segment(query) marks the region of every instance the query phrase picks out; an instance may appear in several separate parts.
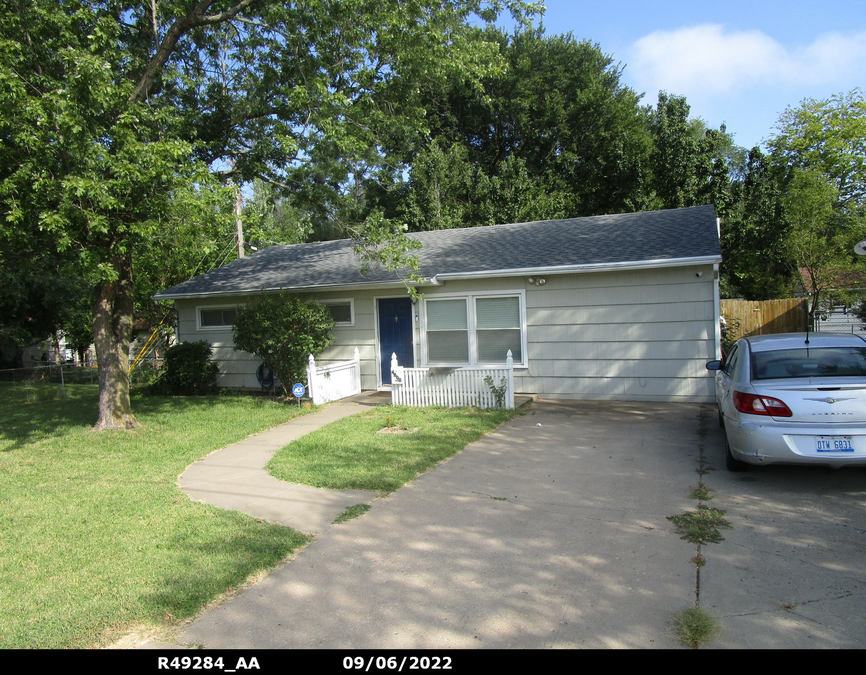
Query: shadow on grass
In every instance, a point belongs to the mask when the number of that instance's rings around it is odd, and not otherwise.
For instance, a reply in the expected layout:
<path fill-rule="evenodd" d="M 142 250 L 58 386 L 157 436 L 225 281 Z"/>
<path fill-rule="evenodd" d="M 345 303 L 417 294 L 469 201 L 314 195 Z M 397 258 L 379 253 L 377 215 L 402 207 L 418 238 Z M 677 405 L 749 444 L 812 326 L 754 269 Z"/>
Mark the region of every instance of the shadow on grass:
<path fill-rule="evenodd" d="M 141 601 L 143 610 L 155 620 L 173 623 L 193 617 L 208 603 L 225 593 L 237 589 L 252 575 L 272 568 L 289 555 L 311 541 L 312 537 L 287 527 L 266 523 L 250 523 L 246 516 L 231 514 L 232 525 L 236 532 L 235 536 L 215 538 L 200 536 L 191 542 L 189 536 L 173 537 L 170 542 L 173 565 L 155 585 L 155 591 L 143 595 Z"/>
<path fill-rule="evenodd" d="M 20 448 L 29 443 L 59 435 L 84 433 L 90 430 L 98 417 L 98 390 L 96 385 L 68 385 L 65 397 L 59 386 L 41 385 L 36 387 L 0 386 L 0 419 L 4 420 L 0 428 L 0 452 L 8 452 Z M 132 391 L 132 411 L 146 427 L 148 416 L 180 413 L 213 405 L 226 399 L 217 396 L 197 397 L 177 397 L 150 395 L 142 391 Z"/>

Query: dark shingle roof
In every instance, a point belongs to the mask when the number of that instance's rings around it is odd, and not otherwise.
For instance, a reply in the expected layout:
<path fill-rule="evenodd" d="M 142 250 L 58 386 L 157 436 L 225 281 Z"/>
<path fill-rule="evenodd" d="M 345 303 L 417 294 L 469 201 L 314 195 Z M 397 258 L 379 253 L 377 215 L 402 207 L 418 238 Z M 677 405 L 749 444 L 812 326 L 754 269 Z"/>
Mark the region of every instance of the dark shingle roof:
<path fill-rule="evenodd" d="M 409 235 L 423 244 L 417 252 L 422 276 L 430 278 L 440 275 L 494 273 L 545 268 L 635 263 L 721 256 L 714 206 L 709 205 L 689 208 L 424 232 Z M 361 264 L 350 239 L 285 246 L 273 246 L 161 292 L 154 297 L 161 299 L 207 295 L 224 295 L 252 293 L 262 290 L 319 288 L 372 284 L 400 283 L 398 274 L 382 269 L 373 269 L 365 276 L 360 273 Z"/>

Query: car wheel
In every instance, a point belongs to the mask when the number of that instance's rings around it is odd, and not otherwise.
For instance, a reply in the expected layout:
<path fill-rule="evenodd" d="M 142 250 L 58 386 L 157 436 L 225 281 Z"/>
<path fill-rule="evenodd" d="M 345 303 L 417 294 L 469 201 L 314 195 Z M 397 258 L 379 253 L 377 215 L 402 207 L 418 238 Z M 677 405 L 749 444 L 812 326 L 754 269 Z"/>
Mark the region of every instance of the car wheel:
<path fill-rule="evenodd" d="M 726 467 L 729 472 L 742 472 L 747 470 L 749 466 L 748 464 L 737 459 L 733 455 L 730 448 L 726 434 L 725 439 Z"/>

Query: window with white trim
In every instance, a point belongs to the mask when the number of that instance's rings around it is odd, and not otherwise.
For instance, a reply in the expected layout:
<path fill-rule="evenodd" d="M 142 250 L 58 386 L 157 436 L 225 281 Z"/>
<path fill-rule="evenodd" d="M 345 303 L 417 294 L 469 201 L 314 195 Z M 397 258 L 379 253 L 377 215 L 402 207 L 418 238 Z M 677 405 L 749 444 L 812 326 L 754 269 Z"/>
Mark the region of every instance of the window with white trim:
<path fill-rule="evenodd" d="M 474 294 L 465 296 L 424 299 L 425 325 L 426 363 L 430 365 L 472 365 L 505 364 L 507 351 L 511 351 L 515 365 L 524 365 L 524 328 L 522 295 L 497 295 Z"/>
<path fill-rule="evenodd" d="M 236 315 L 236 307 L 213 308 L 202 307 L 198 308 L 199 316 L 199 328 L 205 329 L 232 327 L 235 323 Z"/>
<path fill-rule="evenodd" d="M 432 364 L 469 363 L 469 335 L 467 313 L 467 299 L 426 300 L 427 356 L 427 361 Z"/>
<path fill-rule="evenodd" d="M 477 362 L 483 364 L 504 362 L 506 353 L 510 350 L 515 363 L 523 363 L 520 304 L 518 295 L 508 297 L 476 297 L 475 302 Z"/>
<path fill-rule="evenodd" d="M 326 306 L 335 322 L 335 326 L 354 326 L 354 303 L 352 299 L 329 299 L 327 300 L 321 300 L 322 304 Z"/>

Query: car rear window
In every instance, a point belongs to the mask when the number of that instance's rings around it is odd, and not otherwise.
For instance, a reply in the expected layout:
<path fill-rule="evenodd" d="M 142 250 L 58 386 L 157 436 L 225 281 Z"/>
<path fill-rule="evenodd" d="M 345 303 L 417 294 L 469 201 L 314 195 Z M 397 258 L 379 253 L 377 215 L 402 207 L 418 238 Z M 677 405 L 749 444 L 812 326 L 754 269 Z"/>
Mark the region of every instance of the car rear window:
<path fill-rule="evenodd" d="M 752 353 L 752 380 L 812 377 L 835 377 L 866 376 L 866 347 L 844 347 L 804 348 Z"/>

